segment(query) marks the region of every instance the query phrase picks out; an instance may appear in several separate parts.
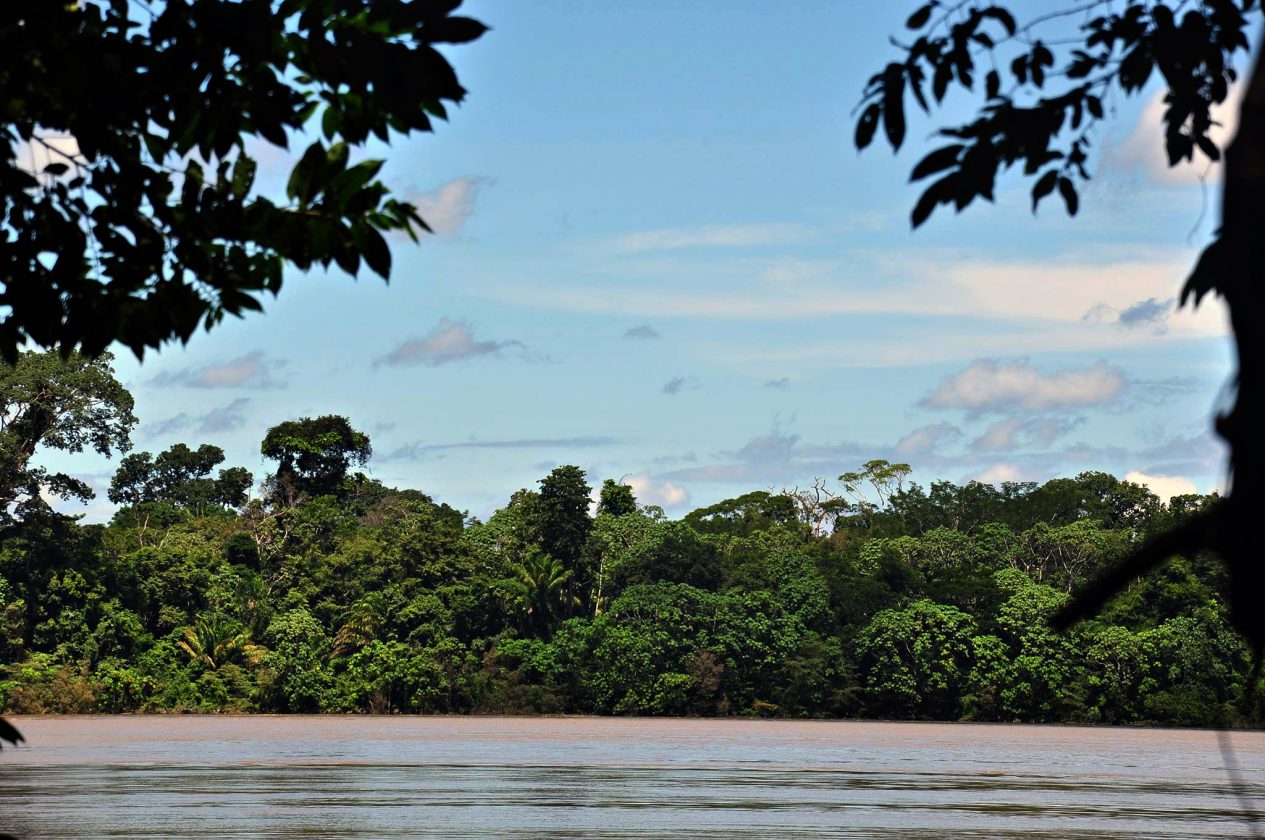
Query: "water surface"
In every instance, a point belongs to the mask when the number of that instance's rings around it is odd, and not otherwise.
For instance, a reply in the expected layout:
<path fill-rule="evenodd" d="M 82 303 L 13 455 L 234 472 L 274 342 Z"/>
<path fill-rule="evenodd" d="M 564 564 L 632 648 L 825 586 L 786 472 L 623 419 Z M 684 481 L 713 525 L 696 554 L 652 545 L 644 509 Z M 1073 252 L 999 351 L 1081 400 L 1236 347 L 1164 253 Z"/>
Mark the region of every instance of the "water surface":
<path fill-rule="evenodd" d="M 1250 831 L 1212 731 L 901 723 L 583 718 L 248 716 L 94 717 L 15 718 L 30 746 L 0 753 L 0 817 L 6 830 L 24 838 L 156 837 L 161 838 L 642 837 L 712 836 L 717 837 L 1249 837 Z M 1236 733 L 1232 739 L 1243 789 L 1255 809 L 1265 804 L 1265 733 Z"/>

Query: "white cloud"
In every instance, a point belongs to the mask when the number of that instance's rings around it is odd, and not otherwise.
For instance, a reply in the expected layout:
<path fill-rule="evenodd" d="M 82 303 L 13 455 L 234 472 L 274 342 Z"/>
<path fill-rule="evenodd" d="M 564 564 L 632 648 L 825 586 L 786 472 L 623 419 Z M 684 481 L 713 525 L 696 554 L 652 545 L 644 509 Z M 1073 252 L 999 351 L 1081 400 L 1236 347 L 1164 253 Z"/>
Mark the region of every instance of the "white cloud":
<path fill-rule="evenodd" d="M 267 359 L 262 352 L 257 351 L 230 360 L 176 372 L 161 372 L 149 380 L 148 384 L 159 386 L 180 386 L 203 389 L 238 388 L 266 389 L 283 387 L 285 383 L 275 378 L 274 373 L 284 366 L 283 362 Z"/>
<path fill-rule="evenodd" d="M 1008 417 L 994 422 L 977 438 L 970 445 L 970 449 L 975 452 L 994 452 L 1014 449 L 1024 445 L 1033 446 L 1047 446 L 1083 422 L 1083 418 L 1068 419 L 1056 417 L 1036 418 Z"/>
<path fill-rule="evenodd" d="M 236 430 L 243 427 L 245 423 L 245 410 L 251 401 L 246 398 L 239 398 L 224 406 L 214 408 L 200 418 L 199 431 L 205 433 L 216 433 Z"/>
<path fill-rule="evenodd" d="M 525 349 L 523 343 L 515 340 L 495 341 L 475 339 L 472 326 L 467 321 L 442 318 L 426 337 L 407 339 L 385 356 L 375 361 L 375 365 L 408 366 L 423 364 L 433 367 L 484 356 L 494 356 L 511 347 Z"/>
<path fill-rule="evenodd" d="M 223 406 L 212 408 L 204 414 L 195 416 L 185 412 L 142 426 L 138 433 L 146 439 L 164 438 L 190 431 L 213 434 L 237 430 L 245 425 L 245 411 L 252 401 L 247 398 L 238 398 Z"/>
<path fill-rule="evenodd" d="M 1022 474 L 1020 468 L 1012 464 L 1001 463 L 989 467 L 975 474 L 973 480 L 987 484 L 997 484 L 1020 481 Z"/>
<path fill-rule="evenodd" d="M 417 208 L 420 215 L 435 235 L 445 239 L 454 239 L 459 236 L 468 220 L 473 214 L 477 197 L 482 188 L 491 181 L 483 177 L 463 177 L 447 182 L 431 192 L 407 197 Z"/>
<path fill-rule="evenodd" d="M 641 474 L 625 477 L 621 482 L 632 487 L 634 495 L 639 503 L 643 505 L 657 505 L 666 509 L 672 508 L 686 503 L 689 499 L 689 494 L 683 487 L 671 481 L 654 479 L 648 475 Z"/>
<path fill-rule="evenodd" d="M 958 428 L 947 422 L 940 422 L 916 429 L 902 437 L 896 442 L 893 448 L 895 454 L 901 458 L 909 458 L 928 455 L 934 452 L 941 444 L 961 437 L 962 433 Z"/>
<path fill-rule="evenodd" d="M 1150 475 L 1136 471 L 1130 471 L 1125 476 L 1123 480 L 1145 486 L 1165 502 L 1169 501 L 1173 496 L 1179 495 L 1194 494 L 1198 492 L 1194 483 L 1188 479 L 1180 476 Z"/>
<path fill-rule="evenodd" d="M 1129 330 L 1150 326 L 1154 335 L 1165 335 L 1168 330 L 1168 321 L 1175 311 L 1176 298 L 1162 299 L 1151 297 L 1126 306 L 1122 311 L 1101 302 L 1095 303 L 1081 318 L 1086 322 L 1115 324 Z"/>
<path fill-rule="evenodd" d="M 1024 420 L 1020 417 L 1009 417 L 996 421 L 971 443 L 970 447 L 973 451 L 984 452 L 1007 450 L 1015 446 L 1017 434 L 1023 426 Z"/>
<path fill-rule="evenodd" d="M 713 321 L 802 322 L 850 316 L 920 317 L 935 336 L 910 342 L 905 332 L 773 343 L 748 340 L 705 339 L 695 347 L 710 359 L 764 379 L 779 378 L 792 366 L 801 371 L 858 367 L 901 366 L 1021 353 L 1105 351 L 1151 345 L 1163 341 L 1228 336 L 1224 303 L 1210 297 L 1195 311 L 1188 306 L 1171 312 L 1156 328 L 1122 329 L 1118 317 L 1140 302 L 1169 300 L 1182 283 L 1195 258 L 1192 248 L 1142 249 L 1130 244 L 1080 249 L 1064 256 L 1037 260 L 1007 260 L 930 248 L 898 253 L 850 251 L 847 259 L 804 266 L 801 261 L 760 259 L 747 256 L 700 257 L 682 253 L 619 260 L 606 256 L 591 266 L 583 283 L 560 282 L 547 277 L 544 265 L 530 283 L 490 280 L 475 287 L 476 294 L 526 307 L 649 319 L 698 318 Z M 1086 318 L 1086 312 L 1097 307 L 1101 317 Z"/>
<path fill-rule="evenodd" d="M 798 434 L 783 432 L 775 428 L 767 434 L 752 438 L 737 451 L 729 454 L 743 462 L 757 464 L 785 464 L 791 460 L 800 438 Z"/>
<path fill-rule="evenodd" d="M 1009 361 L 983 359 L 974 362 L 964 370 L 947 378 L 930 394 L 921 401 L 921 405 L 931 408 L 967 410 L 972 413 L 1055 410 L 1100 405 L 1112 401 L 1125 386 L 1125 378 L 1121 371 L 1101 361 L 1089 368 L 1081 370 L 1067 369 L 1043 375 L 1025 359 Z"/>
<path fill-rule="evenodd" d="M 752 225 L 717 225 L 683 229 L 663 229 L 640 232 L 619 237 L 614 243 L 615 248 L 621 252 L 630 253 L 697 248 L 721 248 L 752 247 L 791 244 L 807 241 L 816 236 L 812 228 L 796 224 L 756 224 Z"/>
<path fill-rule="evenodd" d="M 1129 306 L 1120 313 L 1117 320 L 1120 325 L 1130 329 L 1142 326 L 1150 326 L 1161 331 L 1166 330 L 1165 323 L 1172 312 L 1175 302 L 1175 297 L 1162 300 L 1152 297 Z"/>

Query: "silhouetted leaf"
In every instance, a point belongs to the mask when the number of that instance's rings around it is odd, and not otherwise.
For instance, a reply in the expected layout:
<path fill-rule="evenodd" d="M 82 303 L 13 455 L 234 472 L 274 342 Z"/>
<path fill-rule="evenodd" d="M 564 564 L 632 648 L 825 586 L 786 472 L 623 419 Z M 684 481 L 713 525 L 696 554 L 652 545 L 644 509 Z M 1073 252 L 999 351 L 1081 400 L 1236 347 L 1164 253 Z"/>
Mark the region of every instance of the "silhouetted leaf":
<path fill-rule="evenodd" d="M 1183 286 L 1179 299 L 1179 306 L 1184 306 L 1189 298 L 1193 298 L 1194 307 L 1198 307 L 1205 295 L 1216 288 L 1217 281 L 1233 270 L 1233 262 L 1228 258 L 1226 242 L 1219 237 L 1205 248 L 1192 272 Z"/>
<path fill-rule="evenodd" d="M 892 148 L 897 151 L 903 143 L 906 128 L 903 103 L 904 75 L 898 65 L 890 65 L 884 89 L 883 112 L 883 124 L 885 133 Z"/>
<path fill-rule="evenodd" d="M 992 18 L 998 21 L 1006 31 L 1007 35 L 1013 36 L 1017 30 L 1016 23 L 1012 14 L 1005 8 L 998 6 L 994 6 L 981 10 L 980 15 L 984 18 Z"/>
<path fill-rule="evenodd" d="M 863 149 L 869 146 L 873 139 L 881 113 L 881 106 L 876 103 L 866 107 L 858 121 L 855 134 L 855 144 L 858 149 Z"/>
<path fill-rule="evenodd" d="M 64 174 L 69 170 L 69 166 L 65 163 L 59 162 L 53 162 L 45 166 L 42 170 L 44 174 L 59 176 Z"/>
<path fill-rule="evenodd" d="M 958 144 L 943 147 L 928 154 L 915 166 L 911 173 L 910 181 L 916 181 L 943 170 L 952 167 L 957 164 L 959 155 L 963 146 Z"/>
<path fill-rule="evenodd" d="M 1050 170 L 1045 173 L 1037 180 L 1032 189 L 1032 209 L 1034 213 L 1036 212 L 1039 202 L 1053 191 L 1058 181 L 1059 176 L 1057 170 Z"/>
<path fill-rule="evenodd" d="M 911 213 L 911 225 L 915 230 L 924 223 L 939 204 L 947 203 L 953 199 L 954 175 L 948 175 L 931 185 L 925 190 Z"/>
<path fill-rule="evenodd" d="M 1070 178 L 1063 177 L 1058 179 L 1058 189 L 1064 201 L 1068 214 L 1072 216 L 1076 215 L 1078 211 L 1078 196 L 1074 185 Z"/>
<path fill-rule="evenodd" d="M 451 17 L 427 24 L 422 33 L 426 40 L 432 43 L 465 43 L 475 40 L 487 31 L 488 27 L 480 22 L 469 18 L 459 17 Z"/>
<path fill-rule="evenodd" d="M 923 6 L 914 12 L 906 21 L 906 27 L 911 30 L 915 30 L 920 29 L 927 24 L 933 11 L 938 3 L 932 2 Z"/>

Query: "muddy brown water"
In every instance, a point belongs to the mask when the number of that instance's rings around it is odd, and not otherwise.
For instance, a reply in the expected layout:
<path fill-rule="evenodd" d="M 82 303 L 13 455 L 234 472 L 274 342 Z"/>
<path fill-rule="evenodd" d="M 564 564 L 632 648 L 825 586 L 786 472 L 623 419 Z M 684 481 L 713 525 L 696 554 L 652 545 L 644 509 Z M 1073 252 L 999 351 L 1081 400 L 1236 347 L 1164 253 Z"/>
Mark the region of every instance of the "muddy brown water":
<path fill-rule="evenodd" d="M 753 837 L 1111 837 L 1252 837 L 1251 810 L 1265 810 L 1265 732 L 1231 735 L 1240 786 L 1232 786 L 1215 733 L 1205 731 L 906 723 L 604 718 L 253 716 L 86 716 L 14 719 L 29 745 L 0 752 L 0 827 L 21 838 Z"/>

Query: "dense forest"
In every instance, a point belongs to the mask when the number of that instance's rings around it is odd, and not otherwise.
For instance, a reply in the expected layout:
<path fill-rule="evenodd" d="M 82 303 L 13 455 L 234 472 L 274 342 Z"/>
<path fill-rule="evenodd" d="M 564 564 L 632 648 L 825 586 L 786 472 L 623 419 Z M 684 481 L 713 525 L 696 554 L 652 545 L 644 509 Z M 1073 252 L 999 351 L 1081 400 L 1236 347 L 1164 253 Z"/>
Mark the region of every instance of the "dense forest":
<path fill-rule="evenodd" d="M 81 481 L 34 466 L 37 449 L 129 451 L 132 398 L 113 377 L 110 360 L 28 353 L 0 374 L 0 707 L 10 712 L 220 711 L 732 715 L 1215 725 L 1253 723 L 1261 709 L 1244 707 L 1250 652 L 1228 624 L 1224 570 L 1211 556 L 1176 558 L 1064 635 L 1044 622 L 1076 588 L 1148 536 L 1217 501 L 1216 496 L 1178 496 L 1164 504 L 1146 488 L 1097 472 L 1035 483 L 908 483 L 909 466 L 877 460 L 810 487 L 755 490 L 670 520 L 659 507 L 639 505 L 630 487 L 560 465 L 482 522 L 419 490 L 389 488 L 365 474 L 372 442 L 342 416 L 290 419 L 262 431 L 261 453 L 274 467 L 263 477 L 225 464 L 222 450 L 206 442 L 122 456 L 107 495 L 120 507 L 107 525 L 86 524 L 51 509 L 48 496 L 88 497 Z"/>

